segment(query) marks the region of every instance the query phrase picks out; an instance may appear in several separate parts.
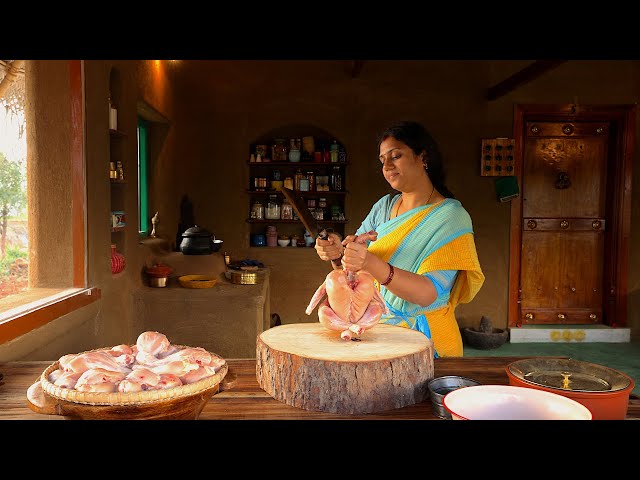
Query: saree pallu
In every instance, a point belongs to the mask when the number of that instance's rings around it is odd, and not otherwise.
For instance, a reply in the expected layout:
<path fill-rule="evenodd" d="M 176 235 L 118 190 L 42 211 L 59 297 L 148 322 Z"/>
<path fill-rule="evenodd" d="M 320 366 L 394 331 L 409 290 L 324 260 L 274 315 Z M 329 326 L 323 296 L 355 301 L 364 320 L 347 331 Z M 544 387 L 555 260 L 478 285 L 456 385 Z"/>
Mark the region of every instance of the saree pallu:
<path fill-rule="evenodd" d="M 471 302 L 481 287 L 485 279 L 478 260 L 470 216 L 458 200 L 448 198 L 438 203 L 415 208 L 389 221 L 387 208 L 381 208 L 381 201 L 374 207 L 358 232 L 374 229 L 378 234 L 377 240 L 369 243 L 368 250 L 398 268 L 422 275 L 440 270 L 458 270 L 457 276 L 451 290 L 444 292 L 430 305 L 425 307 L 408 302 L 398 297 L 385 288 L 376 283 L 389 309 L 389 313 L 382 316 L 380 322 L 419 330 L 433 341 L 436 357 L 463 356 L 463 343 L 455 315 L 455 309 L 458 304 Z"/>

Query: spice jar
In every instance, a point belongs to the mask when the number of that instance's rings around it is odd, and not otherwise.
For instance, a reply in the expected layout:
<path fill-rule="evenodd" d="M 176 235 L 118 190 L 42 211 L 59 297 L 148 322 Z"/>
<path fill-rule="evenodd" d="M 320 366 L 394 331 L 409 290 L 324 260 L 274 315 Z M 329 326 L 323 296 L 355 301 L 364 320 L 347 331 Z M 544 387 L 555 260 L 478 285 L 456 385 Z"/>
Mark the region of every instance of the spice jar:
<path fill-rule="evenodd" d="M 276 138 L 278 139 L 274 139 L 274 143 L 273 147 L 272 156 L 274 162 L 281 161 L 287 161 L 288 151 L 286 143 L 286 139 L 280 138 Z"/>
<path fill-rule="evenodd" d="M 278 234 L 275 226 L 268 226 L 266 229 L 266 240 L 267 246 L 272 247 L 274 247 L 278 245 L 277 241 L 278 239 Z"/>
<path fill-rule="evenodd" d="M 289 161 L 292 162 L 299 162 L 301 157 L 300 146 L 299 140 L 297 139 L 292 138 L 291 140 L 290 138 L 290 146 L 288 156 Z"/>
<path fill-rule="evenodd" d="M 261 200 L 255 200 L 254 204 L 252 205 L 251 212 L 251 218 L 253 219 L 262 220 L 264 217 L 264 205 L 259 201 Z"/>
<path fill-rule="evenodd" d="M 280 204 L 278 203 L 278 199 L 276 195 L 269 195 L 269 199 L 265 209 L 265 218 L 269 220 L 273 220 L 280 219 Z"/>
<path fill-rule="evenodd" d="M 292 190 L 294 189 L 294 182 L 292 177 L 289 176 L 284 179 L 284 187 L 289 189 Z"/>
<path fill-rule="evenodd" d="M 281 219 L 284 219 L 289 220 L 293 219 L 293 212 L 292 205 L 286 200 L 284 200 L 281 207 Z"/>

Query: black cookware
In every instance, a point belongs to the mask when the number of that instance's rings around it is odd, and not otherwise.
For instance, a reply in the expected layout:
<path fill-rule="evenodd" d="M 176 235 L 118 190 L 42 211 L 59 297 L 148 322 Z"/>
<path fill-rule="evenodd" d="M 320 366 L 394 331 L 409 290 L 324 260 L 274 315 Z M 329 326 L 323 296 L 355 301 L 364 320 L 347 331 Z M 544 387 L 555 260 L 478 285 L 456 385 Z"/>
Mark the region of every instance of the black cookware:
<path fill-rule="evenodd" d="M 182 240 L 180 244 L 180 251 L 186 255 L 199 255 L 210 254 L 217 251 L 221 248 L 223 241 L 215 239 L 215 238 L 210 232 L 203 228 L 196 225 L 189 228 L 182 234 Z"/>

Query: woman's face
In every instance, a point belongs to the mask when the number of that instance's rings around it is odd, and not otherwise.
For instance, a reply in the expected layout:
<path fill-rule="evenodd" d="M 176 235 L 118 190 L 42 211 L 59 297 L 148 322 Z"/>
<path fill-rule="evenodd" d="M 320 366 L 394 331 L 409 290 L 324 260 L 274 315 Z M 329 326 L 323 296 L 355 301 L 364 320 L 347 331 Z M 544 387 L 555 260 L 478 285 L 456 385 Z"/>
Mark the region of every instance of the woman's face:
<path fill-rule="evenodd" d="M 425 171 L 421 155 L 415 155 L 412 149 L 404 143 L 395 139 L 394 137 L 388 137 L 380 143 L 379 158 L 381 163 L 383 175 L 392 188 L 399 191 L 404 191 L 416 182 Z"/>

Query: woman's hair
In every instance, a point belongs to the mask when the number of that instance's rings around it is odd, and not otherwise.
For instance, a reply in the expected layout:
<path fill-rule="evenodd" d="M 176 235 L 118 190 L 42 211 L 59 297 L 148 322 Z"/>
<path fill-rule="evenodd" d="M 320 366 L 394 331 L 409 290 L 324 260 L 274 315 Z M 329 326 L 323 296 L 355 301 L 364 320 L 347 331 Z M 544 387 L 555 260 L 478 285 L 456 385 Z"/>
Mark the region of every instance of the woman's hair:
<path fill-rule="evenodd" d="M 445 174 L 443 166 L 442 157 L 437 144 L 428 131 L 420 123 L 413 121 L 399 121 L 386 128 L 378 137 L 378 150 L 382 142 L 388 137 L 392 137 L 410 147 L 417 156 L 426 151 L 426 160 L 428 167 L 427 173 L 431 181 L 437 190 L 444 196 L 450 198 L 456 198 L 453 194 L 445 185 Z"/>

